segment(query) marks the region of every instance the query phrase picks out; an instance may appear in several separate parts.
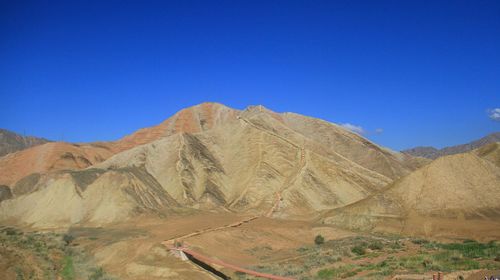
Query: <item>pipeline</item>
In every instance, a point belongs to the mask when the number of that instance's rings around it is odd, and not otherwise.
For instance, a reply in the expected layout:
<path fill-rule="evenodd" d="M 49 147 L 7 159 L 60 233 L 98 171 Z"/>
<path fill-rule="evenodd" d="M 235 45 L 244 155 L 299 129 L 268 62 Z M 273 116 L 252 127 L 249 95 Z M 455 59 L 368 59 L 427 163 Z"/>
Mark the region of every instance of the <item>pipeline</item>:
<path fill-rule="evenodd" d="M 183 247 L 170 247 L 168 249 L 181 251 L 189 257 L 194 258 L 199 261 L 209 264 L 221 266 L 236 271 L 257 277 L 265 278 L 272 280 L 295 280 L 295 279 L 287 277 L 273 275 L 271 274 L 263 273 L 247 269 L 231 264 L 225 262 L 220 260 L 216 260 L 195 252 L 187 248 Z"/>

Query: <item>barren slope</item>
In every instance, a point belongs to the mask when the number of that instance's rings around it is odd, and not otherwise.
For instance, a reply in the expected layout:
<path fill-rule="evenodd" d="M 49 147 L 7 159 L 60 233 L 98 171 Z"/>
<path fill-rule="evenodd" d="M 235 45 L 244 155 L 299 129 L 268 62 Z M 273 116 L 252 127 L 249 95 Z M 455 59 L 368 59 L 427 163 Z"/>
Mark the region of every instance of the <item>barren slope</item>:
<path fill-rule="evenodd" d="M 51 171 L 70 169 L 80 169 L 88 167 L 109 157 L 113 154 L 106 146 L 88 145 L 79 145 L 60 142 L 52 142 L 33 147 L 25 150 L 10 154 L 0 158 L 0 184 L 6 185 L 12 187 L 19 180 L 31 174 L 38 173 L 45 173 Z"/>
<path fill-rule="evenodd" d="M 475 150 L 474 153 L 480 157 L 481 157 L 491 162 L 500 167 L 500 142 L 494 142 L 496 143 L 491 143 L 483 146 Z"/>
<path fill-rule="evenodd" d="M 440 158 L 392 184 L 385 190 L 378 194 L 348 206 L 326 213 L 325 222 L 355 228 L 385 230 L 421 235 L 466 236 L 473 237 L 496 237 L 500 236 L 497 230 L 500 220 L 500 168 L 491 162 L 480 157 L 473 153 L 464 153 Z"/>
<path fill-rule="evenodd" d="M 39 228 L 51 228 L 68 227 L 74 224 L 82 223 L 91 226 L 95 226 L 125 220 L 138 214 L 169 208 L 174 208 L 179 206 L 152 177 L 143 168 L 128 168 L 114 170 L 105 172 L 97 169 L 90 169 L 82 171 L 60 172 L 42 176 L 35 182 L 31 183 L 29 192 L 23 193 L 12 199 L 3 201 L 0 205 L 0 220 L 19 222 Z"/>
<path fill-rule="evenodd" d="M 164 137 L 178 133 L 187 132 L 193 133 L 203 131 L 225 122 L 229 117 L 234 119 L 237 111 L 216 103 L 205 103 L 185 109 L 184 109 L 162 123 L 156 126 L 142 129 L 115 142 L 99 142 L 87 144 L 72 144 L 61 142 L 54 142 L 39 146 L 34 147 L 0 158 L 0 184 L 12 186 L 19 180 L 24 177 L 33 173 L 39 173 L 43 174 L 52 171 L 68 169 L 79 169 L 86 168 L 96 163 L 101 162 L 108 158 L 112 155 L 134 147 L 140 145 L 151 142 Z"/>
<path fill-rule="evenodd" d="M 122 143 L 142 143 L 138 139 L 160 139 L 121 152 L 113 156 L 112 148 L 96 147 L 106 151 L 110 158 L 104 162 L 92 165 L 91 175 L 85 174 L 85 189 L 75 183 L 75 171 L 66 171 L 25 177 L 13 187 L 13 198 L 0 204 L 0 213 L 3 219 L 11 218 L 41 226 L 65 225 L 75 223 L 95 223 L 102 224 L 126 219 L 142 211 L 162 211 L 180 205 L 191 208 L 241 212 L 284 217 L 310 217 L 319 211 L 343 206 L 361 199 L 377 191 L 402 174 L 409 173 L 412 167 L 406 157 L 382 148 L 338 126 L 305 117 L 289 117 L 269 111 L 260 107 L 252 107 L 236 115 L 235 111 L 219 105 L 200 105 L 181 112 L 165 122 L 163 128 L 133 136 Z M 72 203 L 51 203 L 51 197 Z M 136 170 L 141 170 L 141 179 L 129 180 L 137 177 Z M 37 155 L 42 164 L 50 162 Z M 107 219 L 103 209 L 110 213 Z M 80 168 L 75 165 L 63 168 Z M 39 170 L 29 166 L 27 170 Z M 130 189 L 139 190 L 131 194 Z M 376 168 L 380 162 L 383 168 Z"/>
<path fill-rule="evenodd" d="M 119 152 L 144 144 L 149 143 L 158 139 L 179 133 L 195 133 L 205 131 L 219 125 L 223 124 L 229 120 L 234 119 L 238 113 L 238 111 L 218 103 L 207 102 L 190 107 L 182 110 L 158 125 L 151 127 L 141 129 L 111 144 L 113 151 Z"/>

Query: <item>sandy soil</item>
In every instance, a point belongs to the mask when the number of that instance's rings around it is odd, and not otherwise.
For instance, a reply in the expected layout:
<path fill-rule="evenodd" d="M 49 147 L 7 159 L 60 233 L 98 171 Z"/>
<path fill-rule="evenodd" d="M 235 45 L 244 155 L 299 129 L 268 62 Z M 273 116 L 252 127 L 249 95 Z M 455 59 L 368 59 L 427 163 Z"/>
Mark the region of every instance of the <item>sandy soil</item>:
<path fill-rule="evenodd" d="M 206 213 L 191 214 L 184 215 L 173 215 L 163 219 L 152 217 L 143 216 L 125 223 L 108 226 L 104 228 L 84 228 L 74 227 L 69 230 L 70 234 L 76 237 L 74 242 L 94 256 L 97 263 L 103 266 L 106 271 L 122 279 L 214 279 L 212 275 L 189 262 L 185 262 L 173 256 L 161 242 L 194 232 L 219 227 L 237 222 L 248 217 L 227 213 Z M 316 234 L 321 234 L 330 239 L 341 238 L 354 235 L 353 233 L 331 227 L 319 226 L 305 221 L 288 221 L 262 217 L 235 228 L 231 227 L 179 240 L 194 250 L 212 257 L 245 267 L 257 265 L 262 258 L 267 259 L 271 262 L 277 262 L 298 256 L 296 249 L 304 245 L 310 245 Z M 231 270 L 225 273 L 232 274 Z"/>

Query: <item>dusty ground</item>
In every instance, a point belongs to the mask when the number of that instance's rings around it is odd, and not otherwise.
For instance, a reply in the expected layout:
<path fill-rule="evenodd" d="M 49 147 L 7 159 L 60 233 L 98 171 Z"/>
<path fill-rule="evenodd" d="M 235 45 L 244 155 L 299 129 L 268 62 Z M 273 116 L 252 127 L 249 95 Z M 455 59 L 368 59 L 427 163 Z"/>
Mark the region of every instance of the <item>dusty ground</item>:
<path fill-rule="evenodd" d="M 196 251 L 243 267 L 247 267 L 260 264 L 262 258 L 268 257 L 271 262 L 298 256 L 295 249 L 306 244 L 310 245 L 315 235 L 319 233 L 330 238 L 339 238 L 352 235 L 351 233 L 327 227 L 315 227 L 312 223 L 304 222 L 276 220 L 262 217 L 247 223 L 239 227 L 215 231 L 209 230 L 236 222 L 249 217 L 230 214 L 200 213 L 196 214 L 171 216 L 162 220 L 144 217 L 125 224 L 118 225 L 104 229 L 94 228 L 72 228 L 69 233 L 76 237 L 76 242 L 94 255 L 97 262 L 103 265 L 107 272 L 121 278 L 132 279 L 213 279 L 211 275 L 188 262 L 184 262 L 172 256 L 160 242 L 177 238 L 193 232 L 207 230 L 208 232 L 192 237 L 177 239 Z M 223 271 L 228 274 L 233 271 Z"/>
<path fill-rule="evenodd" d="M 143 216 L 125 223 L 108 226 L 104 228 L 74 227 L 69 229 L 67 233 L 75 238 L 73 246 L 81 249 L 93 257 L 95 262 L 104 268 L 107 273 L 119 279 L 217 279 L 210 274 L 189 262 L 185 262 L 171 255 L 161 243 L 165 240 L 175 239 L 193 232 L 204 231 L 209 231 L 196 236 L 178 240 L 198 252 L 244 267 L 249 267 L 260 264 L 263 258 L 273 262 L 293 258 L 298 256 L 296 249 L 302 246 L 311 245 L 315 235 L 320 234 L 330 239 L 352 236 L 350 232 L 329 227 L 317 226 L 308 222 L 279 220 L 262 217 L 258 218 L 239 227 L 213 231 L 211 229 L 235 223 L 249 217 L 226 213 L 204 213 L 189 213 L 172 215 L 167 218 L 149 217 Z M 234 272 L 222 270 L 230 276 Z M 58 234 L 66 232 L 61 229 Z"/>
<path fill-rule="evenodd" d="M 162 243 L 165 239 L 181 241 L 191 249 L 206 256 L 243 267 L 274 274 L 289 275 L 297 279 L 390 279 L 397 275 L 399 279 L 426 279 L 432 277 L 433 267 L 422 270 L 422 262 L 441 252 L 428 244 L 407 237 L 354 232 L 310 222 L 285 220 L 260 217 L 236 227 L 227 226 L 252 217 L 226 213 L 196 212 L 170 214 L 164 218 L 146 216 L 142 216 L 124 223 L 102 227 L 73 227 L 68 230 L 60 230 L 59 235 L 66 233 L 74 237 L 71 247 L 89 255 L 97 266 L 101 266 L 108 275 L 117 279 L 218 279 L 206 271 L 190 262 L 183 261 L 172 255 Z M 447 279 L 456 279 L 460 274 L 467 279 L 476 279 L 472 272 L 462 271 L 455 273 L 447 273 Z M 220 271 L 234 279 L 254 279 L 217 266 Z M 360 244 L 366 247 L 366 254 L 356 255 L 350 250 Z M 319 247 L 314 244 L 314 237 L 321 234 L 327 242 Z M 480 262 L 493 267 L 500 267 L 500 262 L 496 262 L 491 259 Z M 14 258 L 0 258 L 0 265 L 13 264 Z M 370 248 L 370 244 L 380 244 L 380 248 Z M 11 271 L 8 279 L 15 279 Z M 195 231 L 201 234 L 192 236 Z"/>

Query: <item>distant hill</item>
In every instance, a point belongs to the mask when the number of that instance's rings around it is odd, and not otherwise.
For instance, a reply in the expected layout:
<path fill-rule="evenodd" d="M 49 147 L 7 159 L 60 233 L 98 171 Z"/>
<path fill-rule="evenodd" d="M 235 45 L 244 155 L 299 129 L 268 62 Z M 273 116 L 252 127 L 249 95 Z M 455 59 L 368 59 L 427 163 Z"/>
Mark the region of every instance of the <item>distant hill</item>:
<path fill-rule="evenodd" d="M 500 148 L 498 143 L 492 143 L 470 152 L 441 157 L 389 185 L 382 191 L 350 205 L 332 210 L 325 215 L 324 222 L 350 228 L 373 231 L 390 231 L 402 234 L 433 236 L 467 236 L 475 238 L 493 239 L 498 238 L 498 229 L 500 225 L 500 204 L 498 198 L 500 194 L 500 170 L 499 166 Z"/>
<path fill-rule="evenodd" d="M 490 143 L 500 142 L 500 132 L 495 132 L 484 137 L 478 140 L 473 141 L 469 143 L 454 146 L 446 147 L 442 149 L 437 149 L 433 147 L 425 147 L 421 146 L 401 151 L 404 153 L 414 156 L 422 157 L 431 159 L 435 159 L 442 156 L 451 155 L 455 154 L 468 152 Z"/>
<path fill-rule="evenodd" d="M 22 136 L 13 132 L 4 129 L 0 129 L 0 157 L 10 153 L 26 149 L 35 146 L 46 143 L 51 141 L 41 138 L 34 137 L 28 136 Z"/>

